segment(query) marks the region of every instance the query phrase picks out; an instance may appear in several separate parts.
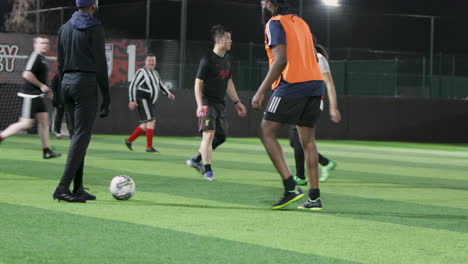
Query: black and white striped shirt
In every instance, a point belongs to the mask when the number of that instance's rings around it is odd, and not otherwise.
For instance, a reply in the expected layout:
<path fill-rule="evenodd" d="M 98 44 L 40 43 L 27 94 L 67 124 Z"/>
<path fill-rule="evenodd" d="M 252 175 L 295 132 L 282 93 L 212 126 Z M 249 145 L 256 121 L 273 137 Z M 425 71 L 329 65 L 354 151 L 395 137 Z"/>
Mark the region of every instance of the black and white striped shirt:
<path fill-rule="evenodd" d="M 162 82 L 158 72 L 155 70 L 149 70 L 145 68 L 141 68 L 136 72 L 135 76 L 130 84 L 129 89 L 129 102 L 136 102 L 137 98 L 138 91 L 143 92 L 149 94 L 153 104 L 155 103 L 158 97 L 159 89 L 166 95 L 170 93 L 168 89 L 164 86 Z"/>

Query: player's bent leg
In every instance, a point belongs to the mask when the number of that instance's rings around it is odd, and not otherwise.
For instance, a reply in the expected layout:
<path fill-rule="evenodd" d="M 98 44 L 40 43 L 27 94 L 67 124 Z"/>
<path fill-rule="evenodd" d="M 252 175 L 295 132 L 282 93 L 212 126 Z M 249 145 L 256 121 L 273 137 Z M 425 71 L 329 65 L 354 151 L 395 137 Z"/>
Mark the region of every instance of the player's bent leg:
<path fill-rule="evenodd" d="M 213 151 L 219 146 L 225 142 L 226 140 L 226 135 L 217 131 L 216 131 L 213 139 L 212 146 Z"/>
<path fill-rule="evenodd" d="M 151 120 L 141 125 L 144 125 L 144 127 L 142 128 L 147 129 L 153 129 L 155 128 L 156 120 Z"/>
<path fill-rule="evenodd" d="M 36 114 L 36 118 L 38 122 L 38 131 L 39 135 L 43 148 L 48 148 L 49 146 L 49 127 L 48 129 L 49 122 L 48 113 L 46 112 L 41 112 Z"/>
<path fill-rule="evenodd" d="M 12 124 L 5 129 L 0 135 L 1 138 L 4 139 L 17 133 L 28 129 L 32 127 L 34 123 L 34 121 L 33 119 L 25 118 L 20 118 L 18 122 Z"/>
<path fill-rule="evenodd" d="M 303 209 L 316 210 L 322 210 L 322 204 L 320 198 L 320 194 L 318 174 L 318 154 L 315 142 L 315 129 L 312 127 L 308 127 L 302 126 L 298 128 L 298 134 L 299 134 L 304 152 L 308 175 L 309 182 L 310 186 L 309 193 L 309 199 L 297 208 Z"/>
<path fill-rule="evenodd" d="M 198 162 L 193 158 L 191 158 L 186 161 L 186 165 L 191 167 L 195 169 L 198 172 L 203 175 L 204 173 L 204 168 L 202 163 Z"/>
<path fill-rule="evenodd" d="M 285 160 L 281 147 L 277 139 L 277 132 L 284 124 L 267 120 L 262 120 L 261 127 L 261 139 L 270 158 L 275 167 L 279 173 L 283 180 L 284 189 L 284 193 L 281 199 L 276 203 L 272 207 L 273 210 L 281 209 L 296 201 L 300 200 L 304 195 L 301 189 L 296 188 L 296 183 L 293 178 Z"/>
<path fill-rule="evenodd" d="M 132 142 L 134 141 L 140 136 L 144 134 L 145 134 L 146 124 L 144 123 L 136 127 L 130 136 L 124 140 L 125 145 L 126 145 L 129 150 L 134 151 L 132 147 Z"/>
<path fill-rule="evenodd" d="M 296 171 L 296 176 L 294 176 L 294 180 L 296 181 L 297 185 L 304 186 L 308 185 L 307 184 L 307 180 L 305 176 L 305 173 L 304 154 L 300 140 L 298 134 L 297 129 L 294 125 L 294 127 L 290 129 L 290 145 L 294 150 L 294 155 Z"/>
<path fill-rule="evenodd" d="M 287 164 L 281 147 L 277 139 L 277 134 L 279 130 L 283 125 L 283 124 L 277 122 L 266 120 L 262 120 L 261 125 L 261 139 L 264 146 L 270 158 L 278 172 L 283 179 L 286 179 L 292 175 Z"/>
<path fill-rule="evenodd" d="M 53 152 L 49 147 L 49 122 L 48 113 L 46 112 L 40 112 L 36 114 L 36 115 L 39 125 L 39 135 L 42 143 L 43 149 L 43 159 L 49 159 L 59 157 L 61 156 L 61 154 Z"/>
<path fill-rule="evenodd" d="M 212 156 L 212 144 L 215 132 L 215 130 L 204 130 L 202 133 L 202 141 L 200 147 L 200 153 L 202 154 L 202 158 L 204 169 L 204 178 L 209 181 L 211 181 L 215 180 L 214 175 L 214 174 L 211 168 Z"/>
<path fill-rule="evenodd" d="M 320 182 L 324 182 L 328 180 L 336 166 L 336 162 L 327 158 L 319 153 L 318 154 L 319 160 L 319 164 L 323 166 L 323 167 L 320 168 L 320 173 L 319 180 Z"/>
<path fill-rule="evenodd" d="M 152 153 L 157 152 L 159 152 L 153 146 L 154 127 L 155 127 L 156 120 L 153 120 L 146 122 L 146 143 L 147 141 L 146 152 Z"/>

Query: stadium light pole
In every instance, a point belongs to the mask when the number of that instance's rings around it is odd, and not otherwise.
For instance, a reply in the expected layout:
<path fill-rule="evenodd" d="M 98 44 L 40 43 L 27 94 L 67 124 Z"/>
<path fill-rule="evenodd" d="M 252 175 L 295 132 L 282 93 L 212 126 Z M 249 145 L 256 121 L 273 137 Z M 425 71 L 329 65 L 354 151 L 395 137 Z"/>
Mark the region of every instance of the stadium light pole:
<path fill-rule="evenodd" d="M 150 45 L 149 41 L 150 27 L 150 4 L 151 0 L 147 0 L 146 3 L 146 30 L 145 34 L 146 46 L 148 50 Z"/>
<path fill-rule="evenodd" d="M 179 89 L 183 88 L 184 83 L 183 80 L 184 79 L 185 63 L 187 38 L 186 34 L 187 28 L 187 15 L 188 1 L 186 0 L 181 0 L 181 22 L 180 35 L 179 56 L 179 86 L 178 84 Z"/>
<path fill-rule="evenodd" d="M 299 15 L 302 19 L 303 17 L 303 0 L 299 0 Z"/>
<path fill-rule="evenodd" d="M 327 19 L 327 43 L 329 54 L 331 51 L 331 35 L 330 31 L 331 31 L 330 21 L 331 9 L 333 8 L 340 7 L 339 0 L 322 0 L 323 5 L 326 7 Z"/>
<path fill-rule="evenodd" d="M 434 35 L 435 17 L 433 16 L 430 17 L 431 25 L 430 43 L 430 69 L 429 74 L 432 82 L 433 72 L 433 64 L 434 46 Z"/>
<path fill-rule="evenodd" d="M 36 33 L 39 33 L 40 29 L 40 13 L 41 12 L 36 12 Z M 38 11 L 40 8 L 40 0 L 36 0 L 36 11 Z"/>
<path fill-rule="evenodd" d="M 430 33 L 429 50 L 430 48 L 429 55 L 429 76 L 430 80 L 432 80 L 433 74 L 434 54 L 434 44 L 435 38 L 434 40 L 435 28 L 435 22 L 436 16 L 421 15 L 407 14 L 383 14 L 386 16 L 406 17 L 411 18 L 421 19 L 425 19 L 429 20 L 430 26 Z"/>

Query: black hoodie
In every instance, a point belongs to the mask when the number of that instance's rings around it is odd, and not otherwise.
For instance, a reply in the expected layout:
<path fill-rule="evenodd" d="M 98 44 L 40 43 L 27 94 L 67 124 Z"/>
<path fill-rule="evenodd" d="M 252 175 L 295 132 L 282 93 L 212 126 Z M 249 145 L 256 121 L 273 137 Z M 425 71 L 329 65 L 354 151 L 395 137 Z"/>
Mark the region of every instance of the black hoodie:
<path fill-rule="evenodd" d="M 106 56 L 105 51 L 104 31 L 100 21 L 86 12 L 77 11 L 73 15 L 71 19 L 60 28 L 58 40 L 58 66 L 61 76 L 68 72 L 81 72 L 96 73 L 96 78 L 103 97 L 103 105 L 110 105 L 109 87 Z"/>

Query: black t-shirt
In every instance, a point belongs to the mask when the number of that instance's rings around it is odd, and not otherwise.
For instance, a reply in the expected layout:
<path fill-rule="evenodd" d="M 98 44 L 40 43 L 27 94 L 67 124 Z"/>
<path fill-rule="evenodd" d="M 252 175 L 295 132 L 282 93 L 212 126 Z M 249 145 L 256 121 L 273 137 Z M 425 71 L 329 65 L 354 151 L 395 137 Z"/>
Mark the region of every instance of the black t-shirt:
<path fill-rule="evenodd" d="M 30 56 L 25 67 L 25 71 L 31 71 L 38 80 L 42 83 L 47 85 L 48 66 L 45 57 L 35 52 L 33 52 Z M 38 87 L 26 80 L 24 80 L 22 87 L 21 85 L 20 93 L 31 95 L 42 95 L 42 92 L 39 87 Z"/>
<path fill-rule="evenodd" d="M 204 81 L 204 86 L 202 90 L 202 97 L 204 105 L 219 103 L 223 104 L 225 103 L 224 99 L 226 92 L 228 81 L 232 78 L 231 61 L 231 57 L 227 54 L 223 57 L 218 56 L 217 54 L 212 51 L 201 59 L 196 78 L 200 79 Z"/>

